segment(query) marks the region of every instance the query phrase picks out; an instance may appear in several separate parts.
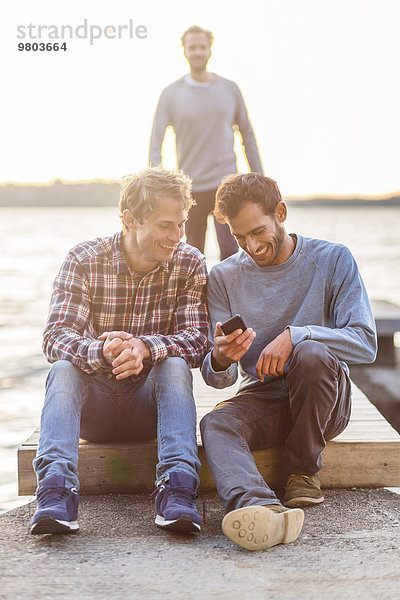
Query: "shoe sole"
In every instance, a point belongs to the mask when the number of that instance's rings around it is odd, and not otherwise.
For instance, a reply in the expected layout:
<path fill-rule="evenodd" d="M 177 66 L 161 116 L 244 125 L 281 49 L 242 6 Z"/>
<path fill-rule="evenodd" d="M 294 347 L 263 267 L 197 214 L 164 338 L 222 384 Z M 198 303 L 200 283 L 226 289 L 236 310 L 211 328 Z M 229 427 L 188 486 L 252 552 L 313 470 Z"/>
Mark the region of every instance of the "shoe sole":
<path fill-rule="evenodd" d="M 298 537 L 302 528 L 304 517 L 303 511 L 299 509 L 295 509 L 279 513 L 277 513 L 263 506 L 248 506 L 232 511 L 225 516 L 222 522 L 222 530 L 226 537 L 238 545 L 250 551 L 257 551 L 266 549 L 279 544 L 286 544 L 295 541 Z"/>
<path fill-rule="evenodd" d="M 165 520 L 163 516 L 157 515 L 154 523 L 158 526 L 168 530 L 180 533 L 198 533 L 201 529 L 200 525 L 192 521 L 191 517 L 188 515 L 182 515 L 179 519 L 175 520 Z"/>
<path fill-rule="evenodd" d="M 303 507 L 311 506 L 316 505 L 324 501 L 324 497 L 314 498 L 308 497 L 306 496 L 302 497 L 300 496 L 283 502 L 285 506 L 290 508 Z"/>
<path fill-rule="evenodd" d="M 44 515 L 30 528 L 30 533 L 34 535 L 39 534 L 66 534 L 75 533 L 79 530 L 79 526 L 77 521 L 68 522 L 54 519 L 48 515 Z"/>

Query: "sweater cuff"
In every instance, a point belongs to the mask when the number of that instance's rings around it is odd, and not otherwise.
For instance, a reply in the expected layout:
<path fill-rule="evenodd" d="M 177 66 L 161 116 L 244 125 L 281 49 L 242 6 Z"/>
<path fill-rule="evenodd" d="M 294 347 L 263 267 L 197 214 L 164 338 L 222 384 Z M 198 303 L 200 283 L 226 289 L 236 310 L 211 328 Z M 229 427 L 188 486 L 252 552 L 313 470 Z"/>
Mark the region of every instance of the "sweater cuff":
<path fill-rule="evenodd" d="M 201 368 L 201 372 L 204 379 L 207 384 L 217 389 L 221 389 L 233 385 L 236 381 L 238 372 L 237 363 L 233 363 L 223 371 L 215 371 L 212 366 L 211 355 L 211 350 L 206 356 L 204 360 Z"/>
<path fill-rule="evenodd" d="M 293 346 L 295 346 L 301 342 L 311 338 L 311 333 L 308 327 L 306 326 L 299 327 L 295 326 L 288 326 L 285 328 L 290 330 L 290 334 Z"/>

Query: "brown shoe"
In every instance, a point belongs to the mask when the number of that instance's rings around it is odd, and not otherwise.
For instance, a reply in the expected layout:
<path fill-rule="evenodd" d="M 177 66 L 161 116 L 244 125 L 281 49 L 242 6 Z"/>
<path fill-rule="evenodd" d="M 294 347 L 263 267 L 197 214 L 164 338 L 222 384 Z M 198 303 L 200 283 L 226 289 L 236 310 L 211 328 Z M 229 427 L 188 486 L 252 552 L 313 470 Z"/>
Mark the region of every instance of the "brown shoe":
<path fill-rule="evenodd" d="M 299 535 L 304 521 L 304 512 L 299 509 L 288 509 L 281 505 L 262 505 L 248 506 L 232 511 L 225 516 L 222 522 L 222 530 L 226 537 L 238 545 L 248 550 L 256 551 L 265 549 L 281 543 L 285 544 L 295 541 Z"/>
<path fill-rule="evenodd" d="M 285 487 L 283 499 L 283 504 L 288 507 L 300 507 L 311 506 L 323 502 L 324 498 L 323 494 L 321 490 L 320 483 L 317 475 L 303 475 L 291 474 L 288 479 Z"/>

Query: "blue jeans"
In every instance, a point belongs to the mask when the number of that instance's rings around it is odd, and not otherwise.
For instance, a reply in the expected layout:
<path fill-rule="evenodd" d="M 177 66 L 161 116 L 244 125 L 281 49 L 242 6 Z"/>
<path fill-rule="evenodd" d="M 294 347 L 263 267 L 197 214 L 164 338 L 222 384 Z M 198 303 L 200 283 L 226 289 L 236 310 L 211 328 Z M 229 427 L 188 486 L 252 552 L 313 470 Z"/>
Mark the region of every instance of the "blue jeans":
<path fill-rule="evenodd" d="M 198 457 L 196 437 L 196 411 L 192 387 L 192 375 L 187 363 L 180 357 L 171 357 L 153 366 L 148 374 L 134 380 L 130 378 L 118 381 L 111 374 L 91 375 L 85 373 L 68 361 L 57 361 L 52 367 L 46 380 L 46 396 L 41 418 L 41 428 L 38 450 L 33 465 L 39 481 L 49 474 L 65 475 L 67 486 L 79 487 L 77 468 L 79 437 L 92 441 L 143 442 L 158 438 L 158 464 L 156 470 L 156 481 L 163 479 L 172 470 L 188 473 L 199 482 L 198 473 L 200 466 Z"/>

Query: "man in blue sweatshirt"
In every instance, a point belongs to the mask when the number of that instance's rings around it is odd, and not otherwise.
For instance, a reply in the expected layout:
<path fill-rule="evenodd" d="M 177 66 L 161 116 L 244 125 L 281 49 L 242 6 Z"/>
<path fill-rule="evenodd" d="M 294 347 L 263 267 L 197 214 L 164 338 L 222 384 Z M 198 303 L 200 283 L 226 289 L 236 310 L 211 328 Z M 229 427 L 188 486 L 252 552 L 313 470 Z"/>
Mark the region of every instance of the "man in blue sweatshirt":
<path fill-rule="evenodd" d="M 321 455 L 326 443 L 344 430 L 350 418 L 351 388 L 347 363 L 368 363 L 374 360 L 376 353 L 376 332 L 369 300 L 355 261 L 349 250 L 342 245 L 286 233 L 284 224 L 288 212 L 275 181 L 256 173 L 229 175 L 217 190 L 215 214 L 220 221 L 226 222 L 242 250 L 213 268 L 209 276 L 208 299 L 214 342 L 202 365 L 202 374 L 207 383 L 216 388 L 224 388 L 237 381 L 238 367 L 243 379 L 235 397 L 216 406 L 201 422 L 203 443 L 219 494 L 227 512 L 222 524 L 225 535 L 238 544 L 250 550 L 258 550 L 297 539 L 305 516 L 300 507 L 318 504 L 324 500 L 317 474 L 322 467 Z M 251 451 L 278 445 L 285 445 L 287 481 L 282 505 L 257 470 Z M 237 313 L 241 314 L 248 328 L 224 335 L 220 325 Z"/>

